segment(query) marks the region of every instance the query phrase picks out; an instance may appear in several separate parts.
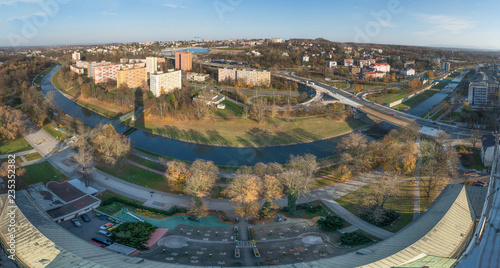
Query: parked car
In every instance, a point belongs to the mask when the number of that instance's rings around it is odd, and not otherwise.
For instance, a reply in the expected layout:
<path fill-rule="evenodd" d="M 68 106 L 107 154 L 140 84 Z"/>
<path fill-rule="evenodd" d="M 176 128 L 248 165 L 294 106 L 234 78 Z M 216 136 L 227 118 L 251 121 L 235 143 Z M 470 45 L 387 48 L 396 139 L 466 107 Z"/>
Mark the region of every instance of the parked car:
<path fill-rule="evenodd" d="M 114 225 L 113 223 L 109 222 L 105 224 L 100 227 L 101 230 L 106 230 Z"/>
<path fill-rule="evenodd" d="M 92 240 L 101 244 L 108 246 L 112 244 L 113 244 L 113 242 L 109 240 L 98 237 L 93 237 Z"/>
<path fill-rule="evenodd" d="M 77 220 L 79 219 L 74 218 L 76 219 L 73 219 L 71 220 L 74 226 L 80 228 L 78 227 L 82 227 L 82 224 Z"/>
<path fill-rule="evenodd" d="M 475 186 L 486 187 L 487 185 L 487 183 L 488 182 L 479 180 L 475 182 L 474 185 Z"/>
<path fill-rule="evenodd" d="M 81 217 L 84 222 L 90 222 L 90 217 L 86 214 L 82 214 Z"/>
<path fill-rule="evenodd" d="M 113 234 L 111 232 L 104 230 L 100 230 L 96 233 L 103 235 L 107 237 L 109 237 Z"/>

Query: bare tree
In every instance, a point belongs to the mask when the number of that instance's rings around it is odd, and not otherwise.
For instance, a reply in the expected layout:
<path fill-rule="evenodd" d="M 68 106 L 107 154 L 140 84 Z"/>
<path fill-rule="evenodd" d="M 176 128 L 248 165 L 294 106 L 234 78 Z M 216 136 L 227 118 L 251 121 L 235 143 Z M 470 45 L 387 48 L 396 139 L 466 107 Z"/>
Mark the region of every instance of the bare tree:
<path fill-rule="evenodd" d="M 448 181 L 448 177 L 446 174 L 447 165 L 439 162 L 438 160 L 432 158 L 427 160 L 426 162 L 422 164 L 421 171 L 421 175 L 426 176 L 420 182 L 422 183 L 421 187 L 423 188 L 426 193 L 428 197 L 436 190 L 442 186 L 446 185 Z"/>
<path fill-rule="evenodd" d="M 383 208 L 386 202 L 390 199 L 396 197 L 401 193 L 400 189 L 397 185 L 399 180 L 399 176 L 394 173 L 388 173 L 382 177 L 376 182 L 373 185 L 371 193 L 371 199 L 374 205 Z"/>
<path fill-rule="evenodd" d="M 260 98 L 258 99 L 252 103 L 251 108 L 251 113 L 254 118 L 259 122 L 261 122 L 264 118 L 268 109 L 269 105 L 267 99 L 263 98 Z"/>
<path fill-rule="evenodd" d="M 196 118 L 200 119 L 200 120 L 204 118 L 208 113 L 209 109 L 209 107 L 205 102 L 201 100 L 195 99 L 193 102 L 193 107 L 196 114 Z"/>
<path fill-rule="evenodd" d="M 89 144 L 88 144 L 81 146 L 77 149 L 77 153 L 73 155 L 73 157 L 77 164 L 77 166 L 76 170 L 81 174 L 85 184 L 87 187 L 91 185 L 93 180 L 91 174 L 95 171 L 94 164 L 92 150 Z"/>
<path fill-rule="evenodd" d="M 280 180 L 284 186 L 287 196 L 289 213 L 293 215 L 296 211 L 296 203 L 299 198 L 309 192 L 315 184 L 314 173 L 317 171 L 318 167 L 315 156 L 308 154 L 304 156 L 291 156 L 289 161 L 287 162 L 286 169 L 280 176 Z"/>
<path fill-rule="evenodd" d="M 471 145 L 472 149 L 476 148 L 476 147 L 481 140 L 481 132 L 479 130 L 475 129 L 471 131 L 471 134 L 468 140 Z"/>

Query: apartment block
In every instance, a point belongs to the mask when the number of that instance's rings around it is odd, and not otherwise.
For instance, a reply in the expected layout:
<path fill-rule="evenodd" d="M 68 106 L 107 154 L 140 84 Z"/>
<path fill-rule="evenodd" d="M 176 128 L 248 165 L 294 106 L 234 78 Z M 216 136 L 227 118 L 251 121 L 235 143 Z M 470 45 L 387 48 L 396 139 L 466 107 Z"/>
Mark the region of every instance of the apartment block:
<path fill-rule="evenodd" d="M 120 68 L 120 65 L 112 64 L 108 64 L 110 65 L 106 65 L 96 66 L 92 68 L 93 75 L 92 76 L 96 84 L 99 83 L 105 83 L 110 80 L 117 80 L 117 72 Z"/>
<path fill-rule="evenodd" d="M 354 64 L 354 60 L 350 59 L 344 59 L 344 66 L 353 66 Z"/>
<path fill-rule="evenodd" d="M 191 71 L 192 69 L 192 63 L 193 57 L 192 53 L 184 52 L 175 52 L 175 68 L 179 70 L 186 71 Z"/>
<path fill-rule="evenodd" d="M 72 55 L 72 61 L 77 62 L 75 61 L 80 61 L 81 59 L 81 54 L 78 52 L 74 52 Z"/>
<path fill-rule="evenodd" d="M 326 61 L 326 66 L 329 68 L 333 68 L 337 67 L 337 62 L 335 61 Z"/>
<path fill-rule="evenodd" d="M 269 86 L 271 82 L 271 73 L 265 70 L 261 71 L 255 70 L 248 70 L 242 69 L 244 70 L 238 70 L 237 73 L 237 81 L 239 81 L 243 82 L 247 84 L 252 84 L 255 86 Z"/>
<path fill-rule="evenodd" d="M 75 73 L 79 75 L 83 75 L 85 73 L 85 69 L 80 67 L 78 67 L 75 65 L 70 65 L 70 70 Z"/>
<path fill-rule="evenodd" d="M 150 91 L 155 95 L 153 96 L 158 97 L 162 94 L 165 94 L 176 89 L 180 89 L 182 86 L 181 70 L 176 71 L 172 70 L 173 71 L 165 72 L 166 73 L 158 72 L 150 75 Z"/>
<path fill-rule="evenodd" d="M 383 72 L 386 73 L 390 72 L 391 66 L 387 63 L 383 62 L 385 63 L 376 63 L 371 66 L 371 67 L 377 71 Z"/>
<path fill-rule="evenodd" d="M 255 86 L 266 86 L 270 85 L 271 81 L 271 73 L 267 71 L 250 70 L 224 69 L 220 68 L 219 70 L 218 81 L 221 82 L 229 80 L 229 79 L 233 81 L 243 82 L 247 84 L 252 84 Z"/>
<path fill-rule="evenodd" d="M 488 103 L 488 83 L 481 81 L 482 82 L 470 83 L 468 90 L 468 101 L 473 107 L 477 107 L 486 106 Z"/>
<path fill-rule="evenodd" d="M 119 87 L 124 84 L 125 84 L 130 88 L 137 88 L 142 86 L 143 85 L 147 84 L 147 70 L 145 67 L 135 68 L 129 68 L 125 67 L 117 71 L 117 87 Z"/>
<path fill-rule="evenodd" d="M 146 64 L 147 72 L 151 74 L 154 73 L 156 73 L 158 70 L 158 61 L 157 57 L 146 57 Z"/>

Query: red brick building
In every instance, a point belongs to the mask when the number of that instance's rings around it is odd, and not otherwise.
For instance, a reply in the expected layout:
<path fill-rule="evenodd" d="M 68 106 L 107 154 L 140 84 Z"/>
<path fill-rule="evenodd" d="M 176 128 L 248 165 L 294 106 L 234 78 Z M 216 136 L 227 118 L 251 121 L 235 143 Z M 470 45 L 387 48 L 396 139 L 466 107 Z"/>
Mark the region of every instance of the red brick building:
<path fill-rule="evenodd" d="M 193 57 L 192 53 L 180 52 L 176 52 L 175 55 L 175 68 L 179 70 L 186 71 L 191 71 L 192 69 L 192 63 Z"/>

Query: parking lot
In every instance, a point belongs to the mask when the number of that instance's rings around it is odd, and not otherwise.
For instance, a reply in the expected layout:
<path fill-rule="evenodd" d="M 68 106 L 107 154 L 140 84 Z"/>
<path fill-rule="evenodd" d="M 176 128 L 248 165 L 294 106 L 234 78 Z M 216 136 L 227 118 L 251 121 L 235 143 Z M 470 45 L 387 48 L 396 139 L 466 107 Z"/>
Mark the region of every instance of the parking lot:
<path fill-rule="evenodd" d="M 98 233 L 99 230 L 101 230 L 99 227 L 109 222 L 108 221 L 99 219 L 96 215 L 94 211 L 89 211 L 91 212 L 86 213 L 89 217 L 91 219 L 90 222 L 84 222 L 80 216 L 77 217 L 78 221 L 81 223 L 82 227 L 75 227 L 71 221 L 60 222 L 60 226 L 64 228 L 80 238 L 90 242 L 92 238 L 96 236 L 106 239 L 108 239 L 107 237 Z"/>

